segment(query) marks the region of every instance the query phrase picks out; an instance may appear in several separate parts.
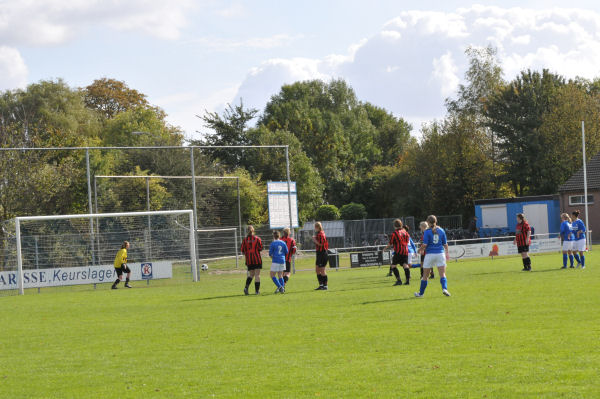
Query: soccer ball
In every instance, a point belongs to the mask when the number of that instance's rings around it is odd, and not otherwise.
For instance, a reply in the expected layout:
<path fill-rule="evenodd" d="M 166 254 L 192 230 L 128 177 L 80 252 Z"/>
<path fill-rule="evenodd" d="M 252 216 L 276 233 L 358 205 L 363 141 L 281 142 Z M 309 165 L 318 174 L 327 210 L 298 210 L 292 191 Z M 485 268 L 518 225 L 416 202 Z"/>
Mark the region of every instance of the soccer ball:
<path fill-rule="evenodd" d="M 202 264 L 201 267 L 202 270 L 204 271 L 208 270 L 208 265 L 206 264 Z"/>

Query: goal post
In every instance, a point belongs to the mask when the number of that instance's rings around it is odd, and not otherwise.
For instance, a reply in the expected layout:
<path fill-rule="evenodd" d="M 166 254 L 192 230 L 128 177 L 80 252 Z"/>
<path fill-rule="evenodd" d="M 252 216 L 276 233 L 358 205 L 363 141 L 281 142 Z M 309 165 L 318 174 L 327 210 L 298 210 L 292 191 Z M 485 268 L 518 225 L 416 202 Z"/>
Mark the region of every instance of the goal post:
<path fill-rule="evenodd" d="M 128 254 L 131 264 L 140 262 L 140 269 L 136 271 L 139 279 L 168 278 L 172 277 L 172 263 L 190 261 L 193 282 L 198 280 L 196 265 L 196 239 L 193 228 L 194 218 L 192 210 L 172 210 L 165 211 L 127 212 L 37 216 L 18 217 L 14 219 L 16 248 L 15 252 L 17 289 L 22 296 L 26 288 L 83 284 L 95 284 L 101 282 L 109 282 L 105 278 L 114 271 L 113 261 L 120 244 L 124 241 L 130 241 L 133 247 Z M 153 218 L 153 230 L 146 229 L 147 218 Z M 153 262 L 157 272 L 153 275 Z M 35 239 L 35 246 L 28 243 Z M 10 287 L 0 287 L 0 289 L 10 289 Z M 100 276 L 102 270 L 100 282 L 96 276 Z"/>

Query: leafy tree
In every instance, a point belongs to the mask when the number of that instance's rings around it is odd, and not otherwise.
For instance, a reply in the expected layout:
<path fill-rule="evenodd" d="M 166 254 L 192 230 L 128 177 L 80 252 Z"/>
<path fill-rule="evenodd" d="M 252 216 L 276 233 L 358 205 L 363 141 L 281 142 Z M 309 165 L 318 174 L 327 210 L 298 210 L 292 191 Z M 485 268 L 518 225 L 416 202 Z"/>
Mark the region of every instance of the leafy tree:
<path fill-rule="evenodd" d="M 206 139 L 193 141 L 190 143 L 196 145 L 221 146 L 250 145 L 247 133 L 248 129 L 248 125 L 258 112 L 256 109 L 245 109 L 240 99 L 240 105 L 235 105 L 227 104 L 227 107 L 221 116 L 216 112 L 206 112 L 202 119 L 206 127 L 213 131 L 204 135 Z M 204 150 L 214 158 L 225 164 L 228 169 L 232 170 L 239 167 L 246 167 L 242 150 L 226 149 L 210 150 Z"/>
<path fill-rule="evenodd" d="M 346 220 L 354 220 L 363 219 L 367 216 L 367 212 L 365 207 L 363 204 L 355 203 L 350 203 L 345 205 L 340 208 L 340 215 L 341 219 Z"/>
<path fill-rule="evenodd" d="M 84 101 L 87 107 L 96 111 L 105 119 L 110 119 L 123 112 L 137 108 L 152 108 L 146 99 L 146 95 L 128 87 L 125 82 L 107 78 L 102 78 L 96 80 L 82 90 Z M 158 111 L 157 107 L 154 111 Z"/>
<path fill-rule="evenodd" d="M 531 194 L 547 194 L 544 178 L 545 174 L 540 167 L 544 162 L 546 151 L 551 138 L 540 129 L 543 123 L 544 117 L 550 110 L 551 101 L 557 90 L 566 83 L 561 76 L 553 74 L 546 70 L 541 73 L 528 70 L 523 72 L 507 86 L 494 95 L 487 108 L 485 114 L 488 119 L 487 125 L 495 134 L 498 139 L 498 148 L 500 156 L 504 164 L 505 172 L 504 179 L 509 182 L 515 195 L 520 196 Z"/>
<path fill-rule="evenodd" d="M 24 90 L 6 91 L 0 95 L 0 144 L 4 147 L 54 147 L 83 146 L 95 143 L 94 136 L 98 130 L 99 126 L 93 113 L 86 108 L 79 93 L 71 89 L 61 80 L 55 81 L 43 81 L 30 85 Z M 25 215 L 75 213 L 87 209 L 87 193 L 85 181 L 85 165 L 84 152 L 52 150 L 44 151 L 0 152 L 0 168 L 2 175 L 2 184 L 0 184 L 0 212 L 4 219 Z"/>
<path fill-rule="evenodd" d="M 317 210 L 315 216 L 317 220 L 327 221 L 340 219 L 340 213 L 337 207 L 334 205 L 325 204 L 320 206 Z"/>

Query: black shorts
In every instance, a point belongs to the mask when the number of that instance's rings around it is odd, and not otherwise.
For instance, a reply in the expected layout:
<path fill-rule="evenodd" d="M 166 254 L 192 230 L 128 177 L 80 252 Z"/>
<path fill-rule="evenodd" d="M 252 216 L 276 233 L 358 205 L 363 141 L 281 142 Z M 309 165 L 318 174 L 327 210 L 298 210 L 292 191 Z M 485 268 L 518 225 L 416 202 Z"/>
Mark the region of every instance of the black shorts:
<path fill-rule="evenodd" d="M 402 255 L 397 253 L 393 255 L 392 262 L 393 265 L 401 265 L 408 264 L 408 255 Z"/>
<path fill-rule="evenodd" d="M 291 271 L 291 263 L 290 261 L 286 261 L 285 263 L 286 265 L 285 272 L 290 273 Z"/>
<path fill-rule="evenodd" d="M 262 269 L 262 263 L 258 264 L 247 265 L 247 270 L 249 271 L 253 270 Z"/>
<path fill-rule="evenodd" d="M 518 246 L 518 253 L 530 252 L 529 251 L 529 245 L 525 245 L 527 246 Z"/>
<path fill-rule="evenodd" d="M 127 265 L 126 264 L 122 264 L 120 268 L 115 268 L 115 270 L 117 274 L 119 277 L 123 275 L 123 273 L 130 273 L 131 271 Z"/>
<path fill-rule="evenodd" d="M 320 251 L 316 253 L 316 266 L 319 267 L 326 267 L 326 266 L 328 262 L 328 255 L 327 251 Z"/>

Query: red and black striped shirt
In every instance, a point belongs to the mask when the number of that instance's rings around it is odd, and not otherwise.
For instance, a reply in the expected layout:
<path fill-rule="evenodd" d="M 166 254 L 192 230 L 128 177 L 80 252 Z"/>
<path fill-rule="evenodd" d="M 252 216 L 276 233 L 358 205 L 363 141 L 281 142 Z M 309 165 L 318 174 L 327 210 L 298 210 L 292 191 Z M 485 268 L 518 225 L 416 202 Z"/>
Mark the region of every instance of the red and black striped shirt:
<path fill-rule="evenodd" d="M 327 240 L 324 232 L 322 230 L 317 233 L 315 238 L 318 243 L 316 246 L 316 251 L 319 252 L 325 251 L 329 249 L 328 241 Z"/>
<path fill-rule="evenodd" d="M 288 250 L 288 252 L 286 255 L 286 261 L 289 262 L 291 261 L 291 258 L 294 253 L 296 253 L 296 243 L 294 239 L 288 236 L 289 237 L 282 237 L 281 240 L 285 242 L 287 246 Z"/>
<path fill-rule="evenodd" d="M 262 241 L 258 236 L 251 235 L 243 239 L 241 247 L 241 252 L 244 253 L 246 261 L 246 265 L 256 265 L 262 263 L 261 252 L 263 248 Z"/>
<path fill-rule="evenodd" d="M 530 245 L 531 240 L 526 238 L 528 234 L 531 230 L 529 224 L 526 222 L 521 223 L 517 224 L 516 229 L 516 238 L 517 246 L 526 246 Z"/>
<path fill-rule="evenodd" d="M 408 255 L 409 234 L 403 229 L 397 229 L 392 234 L 390 238 L 389 244 L 393 246 L 395 253 L 401 255 Z"/>

